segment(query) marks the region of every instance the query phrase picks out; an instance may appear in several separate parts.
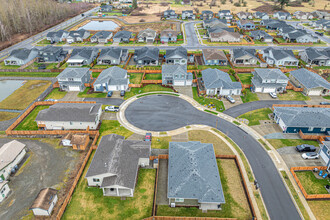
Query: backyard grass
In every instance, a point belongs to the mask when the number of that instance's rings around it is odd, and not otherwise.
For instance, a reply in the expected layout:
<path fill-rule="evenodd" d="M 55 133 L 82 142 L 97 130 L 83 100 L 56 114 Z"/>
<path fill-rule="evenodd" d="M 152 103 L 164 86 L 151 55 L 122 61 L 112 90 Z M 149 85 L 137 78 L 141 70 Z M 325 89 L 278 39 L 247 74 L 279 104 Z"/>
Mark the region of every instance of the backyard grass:
<path fill-rule="evenodd" d="M 94 69 L 106 69 L 112 67 L 111 65 L 106 65 L 99 64 L 95 65 L 91 68 Z"/>
<path fill-rule="evenodd" d="M 145 80 L 162 80 L 162 74 L 146 74 L 145 76 Z"/>
<path fill-rule="evenodd" d="M 125 93 L 125 99 L 127 99 L 133 96 L 144 93 L 158 91 L 163 91 L 172 92 L 174 91 L 170 88 L 162 87 L 161 85 L 153 84 L 149 84 L 151 85 L 147 85 L 141 88 L 131 88 L 130 91 Z"/>
<path fill-rule="evenodd" d="M 298 171 L 300 172 L 295 172 L 297 176 L 307 193 L 308 194 L 328 194 L 328 192 L 325 188 L 326 185 L 330 184 L 330 182 L 328 178 L 324 179 L 317 179 L 312 171 Z"/>
<path fill-rule="evenodd" d="M 2 61 L 0 64 L 0 69 L 17 69 L 21 66 L 17 65 L 5 65 L 4 61 L 3 63 Z"/>
<path fill-rule="evenodd" d="M 259 119 L 260 120 L 269 120 L 268 114 L 271 114 L 272 112 L 272 110 L 268 108 L 262 108 L 264 109 L 259 109 L 248 112 L 238 117 L 239 118 L 243 118 L 249 120 L 249 124 L 247 125 L 251 126 L 256 125 L 260 125 Z"/>
<path fill-rule="evenodd" d="M 102 189 L 95 187 L 88 187 L 86 178 L 84 178 L 92 160 L 94 153 L 91 156 L 77 185 L 71 200 L 67 207 L 62 219 L 66 220 L 69 219 L 96 219 L 96 215 L 98 219 L 143 219 L 152 215 L 152 210 L 156 169 L 139 169 L 138 178 L 134 193 L 134 197 L 129 197 L 122 201 L 120 197 L 113 197 L 103 196 Z"/>
<path fill-rule="evenodd" d="M 317 220 L 320 220 L 329 219 L 330 213 L 330 204 L 329 200 L 310 200 L 309 199 L 308 204 Z"/>
<path fill-rule="evenodd" d="M 40 67 L 38 66 L 45 65 L 46 67 L 46 69 L 57 69 L 57 63 L 39 63 L 35 62 L 33 63 L 24 69 L 37 69 Z"/>
<path fill-rule="evenodd" d="M 41 110 L 49 108 L 49 106 L 36 106 L 28 116 L 19 124 L 18 125 L 15 129 L 16 130 L 38 130 L 38 127 L 36 122 L 35 121 L 36 118 L 38 114 Z"/>
<path fill-rule="evenodd" d="M 210 98 L 199 97 L 197 92 L 197 88 L 196 87 L 192 87 L 193 95 L 194 100 L 195 100 L 200 104 L 204 106 L 206 106 L 210 104 L 214 104 L 215 106 L 215 110 L 219 112 L 223 112 L 225 109 L 223 102 L 219 100 Z"/>
<path fill-rule="evenodd" d="M 129 79 L 130 83 L 135 84 L 140 84 L 142 79 L 143 73 L 130 73 L 130 75 Z"/>
<path fill-rule="evenodd" d="M 91 87 L 87 87 L 83 92 L 79 92 L 77 96 L 80 98 L 105 98 L 107 94 L 105 93 L 101 93 L 99 92 L 95 93 L 95 92 L 88 94 L 87 93 L 90 88 Z"/>
<path fill-rule="evenodd" d="M 310 100 L 310 97 L 304 95 L 300 92 L 296 92 L 292 90 L 287 90 L 287 93 L 283 94 L 278 94 L 278 98 L 281 100 L 298 100 L 303 101 Z"/>
<path fill-rule="evenodd" d="M 324 99 L 330 100 L 330 96 L 323 96 Z"/>
<path fill-rule="evenodd" d="M 213 69 L 230 69 L 232 68 L 228 65 L 223 66 L 217 65 L 198 65 L 198 70 L 202 70 L 210 68 Z"/>
<path fill-rule="evenodd" d="M 249 73 L 245 73 L 243 74 L 237 74 L 243 84 L 249 85 L 251 84 L 251 80 L 253 76 L 254 75 Z"/>
<path fill-rule="evenodd" d="M 291 146 L 295 146 L 303 144 L 307 144 L 314 145 L 314 146 L 319 147 L 319 143 L 317 141 L 311 140 L 293 139 L 267 139 L 268 142 L 276 149 L 278 149 L 284 147 Z"/>
<path fill-rule="evenodd" d="M 65 91 L 60 91 L 59 88 L 56 88 L 54 89 L 49 93 L 45 99 L 54 99 L 58 100 L 64 98 L 64 96 L 68 93 Z"/>
<path fill-rule="evenodd" d="M 0 103 L 0 108 L 5 109 L 15 109 L 22 110 L 26 108 L 31 103 L 45 90 L 51 85 L 51 81 L 35 80 L 29 80 L 22 86 L 15 91 L 9 96 L 1 102 Z"/>
<path fill-rule="evenodd" d="M 0 121 L 4 121 L 12 119 L 19 116 L 20 113 L 8 112 L 2 112 L 1 110 L 0 115 Z"/>
<path fill-rule="evenodd" d="M 246 94 L 242 96 L 241 95 L 242 102 L 245 103 L 249 102 L 258 101 L 259 99 L 256 93 L 252 93 L 250 90 L 246 89 L 245 88 Z"/>
<path fill-rule="evenodd" d="M 167 136 L 165 137 L 153 137 L 151 144 L 151 148 L 162 149 L 168 149 L 169 147 L 169 143 L 172 139 L 172 137 L 171 136 Z"/>
<path fill-rule="evenodd" d="M 229 75 L 232 81 L 233 82 L 237 82 L 236 78 L 234 77 L 236 76 L 230 75 Z"/>
<path fill-rule="evenodd" d="M 103 136 L 114 133 L 115 134 L 123 136 L 126 138 L 132 135 L 134 133 L 128 130 L 119 123 L 118 121 L 114 120 L 103 120 L 100 127 L 99 132 L 100 132 L 100 136 L 98 141 L 100 141 L 102 136 Z"/>

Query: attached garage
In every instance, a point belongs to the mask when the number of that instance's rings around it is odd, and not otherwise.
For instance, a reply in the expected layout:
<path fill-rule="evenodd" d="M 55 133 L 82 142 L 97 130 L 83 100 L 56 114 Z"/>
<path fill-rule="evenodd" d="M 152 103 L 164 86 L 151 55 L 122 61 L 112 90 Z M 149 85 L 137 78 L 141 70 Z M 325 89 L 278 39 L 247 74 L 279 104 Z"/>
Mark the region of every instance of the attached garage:
<path fill-rule="evenodd" d="M 256 88 L 255 87 L 255 92 L 262 92 L 262 88 L 260 87 Z"/>
<path fill-rule="evenodd" d="M 81 91 L 81 87 L 76 85 L 75 86 L 71 85 L 69 87 L 69 91 Z"/>
<path fill-rule="evenodd" d="M 174 80 L 174 86 L 185 86 L 185 80 Z"/>
<path fill-rule="evenodd" d="M 308 95 L 313 96 L 319 96 L 321 94 L 321 90 L 319 89 L 313 89 L 308 91 Z"/>
<path fill-rule="evenodd" d="M 263 88 L 262 92 L 265 93 L 276 92 L 276 88 Z"/>

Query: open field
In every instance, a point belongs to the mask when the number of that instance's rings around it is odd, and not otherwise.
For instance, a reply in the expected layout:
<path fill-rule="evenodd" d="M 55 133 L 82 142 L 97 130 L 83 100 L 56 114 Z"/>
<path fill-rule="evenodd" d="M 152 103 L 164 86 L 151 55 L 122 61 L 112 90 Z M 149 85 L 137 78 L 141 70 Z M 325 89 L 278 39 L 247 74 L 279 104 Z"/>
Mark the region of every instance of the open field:
<path fill-rule="evenodd" d="M 317 179 L 312 171 L 298 171 L 300 172 L 295 172 L 297 176 L 307 193 L 308 194 L 328 194 L 328 192 L 325 188 L 326 185 L 330 184 L 329 178 L 323 179 L 324 178 L 318 179 Z"/>
<path fill-rule="evenodd" d="M 20 113 L 6 112 L 0 112 L 0 121 L 4 121 L 9 120 L 18 116 L 19 114 Z"/>
<path fill-rule="evenodd" d="M 247 125 L 251 126 L 256 125 L 260 125 L 259 119 L 260 120 L 270 120 L 268 116 L 268 115 L 272 113 L 272 110 L 268 108 L 262 108 L 264 109 L 259 109 L 248 112 L 240 116 L 239 117 L 239 118 L 243 118 L 249 120 L 249 124 Z"/>
<path fill-rule="evenodd" d="M 35 121 L 36 118 L 38 114 L 41 110 L 49 108 L 49 106 L 36 106 L 32 112 L 19 124 L 17 126 L 15 129 L 16 130 L 38 130 L 38 127 L 36 122 Z"/>
<path fill-rule="evenodd" d="M 278 149 L 284 147 L 291 146 L 295 146 L 303 144 L 307 144 L 314 145 L 314 146 L 319 147 L 319 143 L 317 141 L 311 140 L 293 139 L 267 139 L 268 142 L 276 149 Z"/>

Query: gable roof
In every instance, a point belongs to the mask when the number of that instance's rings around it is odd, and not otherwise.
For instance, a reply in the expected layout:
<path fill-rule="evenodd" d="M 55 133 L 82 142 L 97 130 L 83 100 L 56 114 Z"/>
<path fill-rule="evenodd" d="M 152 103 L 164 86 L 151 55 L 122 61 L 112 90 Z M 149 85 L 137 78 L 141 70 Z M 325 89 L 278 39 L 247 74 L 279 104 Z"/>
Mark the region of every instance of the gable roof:
<path fill-rule="evenodd" d="M 58 79 L 65 78 L 82 78 L 87 73 L 90 71 L 89 68 L 68 68 L 64 69 L 56 78 Z"/>
<path fill-rule="evenodd" d="M 311 47 L 306 49 L 305 48 L 305 52 L 308 58 L 308 59 L 312 60 L 319 59 L 330 59 L 330 55 L 329 51 L 323 50 L 318 50 L 315 48 Z"/>
<path fill-rule="evenodd" d="M 94 35 L 90 38 L 106 39 L 109 38 L 112 34 L 112 32 L 110 31 L 100 31 L 98 32 Z"/>
<path fill-rule="evenodd" d="M 253 74 L 257 74 L 262 79 L 266 79 L 264 80 L 271 79 L 288 80 L 289 80 L 288 78 L 281 70 L 277 69 L 260 68 L 256 68 Z"/>
<path fill-rule="evenodd" d="M 11 57 L 14 57 L 21 60 L 25 60 L 29 57 L 31 52 L 34 51 L 38 51 L 37 49 L 33 48 L 34 49 L 21 48 L 20 49 L 16 49 L 12 50 L 8 58 L 7 59 Z"/>
<path fill-rule="evenodd" d="M 118 85 L 127 84 L 128 82 L 128 78 L 126 78 L 127 72 L 127 70 L 121 68 L 116 66 L 113 66 L 102 71 L 94 83 L 94 85 L 107 83 L 109 85 Z"/>
<path fill-rule="evenodd" d="M 68 37 L 72 37 L 74 38 L 79 37 L 83 37 L 87 31 L 89 34 L 89 31 L 82 28 L 82 29 L 77 30 L 73 31 L 70 31 Z"/>
<path fill-rule="evenodd" d="M 47 33 L 47 37 L 56 37 L 61 38 L 64 34 L 68 34 L 69 32 L 62 30 L 58 30 L 60 31 L 53 32 L 49 32 Z"/>
<path fill-rule="evenodd" d="M 187 49 L 183 48 L 185 47 L 180 46 L 178 47 L 177 47 L 174 49 L 170 49 L 166 50 L 166 59 L 170 58 L 174 56 L 178 55 L 183 58 L 187 59 Z"/>
<path fill-rule="evenodd" d="M 224 193 L 223 192 L 218 168 L 213 147 L 213 145 L 208 143 L 203 143 L 195 141 L 191 141 L 189 142 L 170 142 L 169 147 L 168 174 L 168 192 L 167 194 L 168 198 L 173 198 L 196 199 L 201 203 L 225 203 Z"/>
<path fill-rule="evenodd" d="M 276 49 L 269 47 L 264 50 L 265 53 L 269 53 L 271 50 L 274 59 L 277 60 L 281 60 L 286 58 L 290 58 L 295 60 L 298 61 L 298 60 L 295 56 L 292 50 Z"/>
<path fill-rule="evenodd" d="M 39 52 L 53 53 L 57 53 L 64 50 L 63 49 L 62 47 L 56 47 L 51 45 L 47 45 L 47 46 L 40 49 Z"/>
<path fill-rule="evenodd" d="M 120 31 L 115 34 L 113 38 L 130 38 L 132 34 L 132 32 L 128 31 L 123 30 L 125 31 Z"/>
<path fill-rule="evenodd" d="M 140 31 L 138 35 L 138 39 L 140 37 L 154 37 L 152 38 L 156 37 L 156 31 L 155 31 L 151 29 L 147 28 L 147 29 Z"/>
<path fill-rule="evenodd" d="M 70 57 L 69 60 L 74 59 L 77 57 L 79 59 L 81 58 L 90 59 L 92 56 L 98 49 L 94 48 L 82 47 L 84 48 L 77 48 L 73 49 Z"/>
<path fill-rule="evenodd" d="M 99 59 L 97 60 L 102 59 L 105 57 L 110 57 L 115 59 L 119 59 L 122 55 L 123 53 L 127 53 L 128 51 L 129 50 L 118 47 L 112 47 L 108 48 L 102 49 L 98 58 Z"/>
<path fill-rule="evenodd" d="M 211 15 L 212 14 L 213 16 L 213 12 L 209 10 L 204 10 L 200 13 L 202 13 L 202 15 Z"/>
<path fill-rule="evenodd" d="M 236 59 L 246 55 L 253 57 L 255 57 L 256 59 L 255 53 L 256 55 L 256 50 L 254 49 L 240 48 L 236 48 L 234 49 L 233 50 L 233 57 Z"/>
<path fill-rule="evenodd" d="M 39 208 L 39 209 L 48 210 L 50 207 L 51 206 L 56 194 L 57 194 L 57 190 L 50 188 L 45 188 L 40 191 L 30 209 Z"/>
<path fill-rule="evenodd" d="M 273 37 L 264 31 L 262 30 L 257 30 L 249 32 L 251 33 L 251 37 L 257 37 L 257 36 L 270 39 L 273 39 Z"/>
<path fill-rule="evenodd" d="M 189 74 L 189 75 L 192 73 L 187 73 L 187 65 L 169 65 L 165 64 L 163 65 L 162 66 L 162 74 L 169 74 L 173 75 L 177 73 L 186 75 Z"/>
<path fill-rule="evenodd" d="M 171 33 L 171 35 L 176 36 L 178 35 L 178 32 L 174 30 L 170 29 L 166 29 L 166 30 L 161 31 L 161 37 L 168 37 Z"/>
<path fill-rule="evenodd" d="M 15 160 L 15 159 L 21 152 L 25 147 L 26 145 L 18 141 L 14 140 L 3 145 L 0 149 L 0 170 L 1 170 L 7 166 L 9 164 Z"/>
<path fill-rule="evenodd" d="M 222 71 L 217 69 L 213 69 L 209 68 L 210 69 L 203 70 L 202 73 L 202 78 L 206 89 L 220 88 L 227 89 L 242 89 L 242 87 L 241 83 L 237 82 L 233 82 L 228 74 Z"/>
<path fill-rule="evenodd" d="M 202 51 L 204 56 L 206 60 L 227 60 L 227 58 L 223 51 L 222 50 L 214 49 L 203 49 Z"/>
<path fill-rule="evenodd" d="M 238 21 L 241 25 L 250 24 L 254 24 L 254 21 L 252 20 L 240 20 Z"/>
<path fill-rule="evenodd" d="M 322 87 L 328 89 L 330 89 L 330 83 L 322 77 L 316 73 L 310 71 L 304 68 L 296 70 L 290 72 L 290 76 L 291 75 L 297 80 L 305 87 L 309 89 L 317 88 L 318 87 Z"/>
<path fill-rule="evenodd" d="M 135 50 L 136 59 L 139 60 L 149 58 L 149 59 L 158 60 L 159 58 L 159 48 L 155 47 L 142 47 L 144 48 L 139 48 Z"/>

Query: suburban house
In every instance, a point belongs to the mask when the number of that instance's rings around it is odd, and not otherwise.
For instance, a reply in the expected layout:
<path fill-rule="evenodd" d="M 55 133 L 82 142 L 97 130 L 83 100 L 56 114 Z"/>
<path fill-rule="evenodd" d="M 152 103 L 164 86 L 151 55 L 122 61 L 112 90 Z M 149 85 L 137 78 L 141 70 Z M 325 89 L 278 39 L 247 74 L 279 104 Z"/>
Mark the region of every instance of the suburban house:
<path fill-rule="evenodd" d="M 27 152 L 26 145 L 18 141 L 14 140 L 5 144 L 0 147 L 0 182 L 4 181 L 8 179 L 10 174 L 14 171 L 15 172 L 18 167 L 19 164 L 23 159 Z"/>
<path fill-rule="evenodd" d="M 86 39 L 90 36 L 90 32 L 88 30 L 82 29 L 81 29 L 74 31 L 70 31 L 67 37 L 66 38 L 67 43 L 71 43 L 69 44 L 76 42 L 84 42 L 82 41 Z"/>
<path fill-rule="evenodd" d="M 232 32 L 227 30 L 223 30 L 219 32 L 216 32 L 216 31 L 209 34 L 209 38 L 211 42 L 240 42 L 242 38 L 240 34 L 241 33 L 236 32 Z"/>
<path fill-rule="evenodd" d="M 34 216 L 51 216 L 53 209 L 56 204 L 58 200 L 57 194 L 57 190 L 50 188 L 45 188 L 40 191 L 30 209 L 31 210 L 33 211 Z"/>
<path fill-rule="evenodd" d="M 171 29 L 168 29 L 161 31 L 160 35 L 160 39 L 161 43 L 176 42 L 177 40 L 177 38 L 178 32 Z"/>
<path fill-rule="evenodd" d="M 166 64 L 175 64 L 186 65 L 187 63 L 187 49 L 183 48 L 185 47 L 179 46 L 181 47 L 177 47 L 174 49 L 170 49 L 166 50 L 165 60 Z"/>
<path fill-rule="evenodd" d="M 163 66 L 162 64 L 162 84 L 164 85 L 183 86 L 191 86 L 192 84 L 193 76 L 191 72 L 187 72 L 187 66 L 185 65 L 168 65 L 164 64 Z"/>
<path fill-rule="evenodd" d="M 102 44 L 108 43 L 108 41 L 112 38 L 113 34 L 112 32 L 108 31 L 99 31 L 90 38 L 90 42 L 93 43 L 104 43 Z"/>
<path fill-rule="evenodd" d="M 169 142 L 168 175 L 167 196 L 169 200 L 169 206 L 174 207 L 194 206 L 204 211 L 211 210 L 221 210 L 221 205 L 225 203 L 225 200 L 220 178 L 218 167 L 214 151 L 213 144 L 207 143 L 203 143 L 196 141 L 191 141 L 187 142 Z"/>
<path fill-rule="evenodd" d="M 317 10 L 317 11 L 312 12 L 313 16 L 320 19 L 328 19 L 329 21 L 330 17 L 330 13 L 326 11 L 321 11 Z"/>
<path fill-rule="evenodd" d="M 307 63 L 309 65 L 328 66 L 330 66 L 330 49 L 316 50 L 318 49 L 314 48 L 310 47 L 311 48 L 308 48 L 299 52 L 299 55 L 303 61 Z"/>
<path fill-rule="evenodd" d="M 205 10 L 201 12 L 200 19 L 203 20 L 209 20 L 213 18 L 213 12 L 208 10 Z"/>
<path fill-rule="evenodd" d="M 48 46 L 41 48 L 38 53 L 38 62 L 54 63 L 63 61 L 66 57 L 68 53 L 67 51 L 64 51 L 62 47 L 56 47 L 49 45 Z"/>
<path fill-rule="evenodd" d="M 8 181 L 4 181 L 0 182 L 0 203 L 6 198 L 7 198 L 8 195 L 10 191 L 10 189 L 8 185 Z"/>
<path fill-rule="evenodd" d="M 151 29 L 147 28 L 147 29 L 140 31 L 138 35 L 137 36 L 138 42 L 140 42 L 153 43 L 155 40 L 157 33 L 157 32 Z"/>
<path fill-rule="evenodd" d="M 203 22 L 203 28 L 207 29 L 210 28 L 218 27 L 223 28 L 228 28 L 227 23 L 226 21 L 217 19 L 218 18 L 211 18 L 213 19 L 205 20 Z"/>
<path fill-rule="evenodd" d="M 251 20 L 241 20 L 237 21 L 237 26 L 242 29 L 245 30 L 251 30 L 255 29 L 255 25 L 253 21 Z"/>
<path fill-rule="evenodd" d="M 184 10 L 183 12 L 182 10 L 182 15 L 181 16 L 183 20 L 186 19 L 191 19 L 195 20 L 196 16 L 194 15 L 193 10 Z"/>
<path fill-rule="evenodd" d="M 69 34 L 69 32 L 62 30 L 58 30 L 60 31 L 52 32 L 48 32 L 46 38 L 46 40 L 50 41 L 50 43 L 56 43 L 65 41 L 66 38 Z"/>
<path fill-rule="evenodd" d="M 282 66 L 298 66 L 299 62 L 299 61 L 295 56 L 292 50 L 279 49 L 275 49 L 270 47 L 266 49 L 261 51 L 260 53 L 262 54 L 264 59 L 267 63 L 267 64 L 277 66 L 277 67 Z"/>
<path fill-rule="evenodd" d="M 102 71 L 94 83 L 94 91 L 97 92 L 122 91 L 128 90 L 129 80 L 127 73 L 127 70 L 115 66 L 106 69 Z"/>
<path fill-rule="evenodd" d="M 243 65 L 257 65 L 258 59 L 256 56 L 256 51 L 255 49 L 237 48 L 236 49 L 230 50 L 231 60 L 234 64 Z"/>
<path fill-rule="evenodd" d="M 330 113 L 329 108 L 305 107 L 274 107 L 274 119 L 279 125 L 283 131 L 283 133 L 297 133 L 301 130 L 304 133 L 325 133 L 330 130 Z"/>
<path fill-rule="evenodd" d="M 83 48 L 79 48 L 73 49 L 69 59 L 67 61 L 68 65 L 71 66 L 77 66 L 90 65 L 96 58 L 98 54 L 98 49 L 93 47 L 87 48 L 89 47 L 81 47 Z"/>
<path fill-rule="evenodd" d="M 308 12 L 297 11 L 295 12 L 294 12 L 293 16 L 297 19 L 306 20 L 313 19 L 314 17 L 312 13 Z"/>
<path fill-rule="evenodd" d="M 97 148 L 94 156 L 85 177 L 89 186 L 99 187 L 102 188 L 103 196 L 129 197 L 133 197 L 136 184 L 138 180 L 137 178 L 139 167 L 149 166 L 149 158 L 151 151 L 151 142 L 147 142 L 138 140 L 125 140 L 125 137 L 114 134 L 103 136 Z"/>
<path fill-rule="evenodd" d="M 219 19 L 233 20 L 231 19 L 233 19 L 233 15 L 231 14 L 230 10 L 220 10 L 218 13 Z"/>
<path fill-rule="evenodd" d="M 55 104 L 46 109 L 40 110 L 35 120 L 39 128 L 45 130 L 85 130 L 89 128 L 91 130 L 96 130 L 100 124 L 100 120 L 102 112 L 102 108 L 101 104 L 81 103 L 55 103 Z"/>
<path fill-rule="evenodd" d="M 278 11 L 273 14 L 273 18 L 276 18 L 280 20 L 291 20 L 292 18 L 291 14 L 287 12 Z"/>
<path fill-rule="evenodd" d="M 111 12 L 113 10 L 113 6 L 111 5 L 101 5 L 100 7 L 100 11 L 103 12 Z"/>
<path fill-rule="evenodd" d="M 213 49 L 204 49 L 202 50 L 203 54 L 204 65 L 215 65 L 226 66 L 228 63 L 227 58 L 223 50 Z"/>
<path fill-rule="evenodd" d="M 253 72 L 253 77 L 251 81 L 252 83 L 252 91 L 256 92 L 267 93 L 273 92 L 277 93 L 281 93 L 285 91 L 289 80 L 287 76 L 280 70 L 278 69 L 256 68 Z"/>
<path fill-rule="evenodd" d="M 73 148 L 71 149 L 78 150 L 85 150 L 87 147 L 89 143 L 90 139 L 88 134 L 76 134 L 68 133 L 61 141 L 63 146 L 69 146 Z"/>
<path fill-rule="evenodd" d="M 253 19 L 253 17 L 251 13 L 242 11 L 240 12 L 239 12 L 236 14 L 237 16 L 240 20 Z"/>
<path fill-rule="evenodd" d="M 319 153 L 320 156 L 325 163 L 327 167 L 328 172 L 330 168 L 330 141 L 324 141 L 321 145 Z"/>
<path fill-rule="evenodd" d="M 141 48 L 135 49 L 134 60 L 138 66 L 155 66 L 159 65 L 159 48 L 155 47 L 145 47 Z"/>
<path fill-rule="evenodd" d="M 86 87 L 85 88 L 85 83 L 89 83 L 91 79 L 91 70 L 88 68 L 66 68 L 56 77 L 58 81 L 60 90 L 69 91 L 84 91 Z"/>
<path fill-rule="evenodd" d="M 129 39 L 132 38 L 132 32 L 128 31 L 119 31 L 114 35 L 113 40 L 114 43 L 119 43 L 123 42 L 127 43 L 131 40 Z"/>
<path fill-rule="evenodd" d="M 325 28 L 324 27 L 330 24 L 330 20 L 322 19 L 318 20 L 314 21 L 314 20 L 309 22 L 309 25 L 313 27 L 313 28 L 317 30 L 321 30 Z"/>
<path fill-rule="evenodd" d="M 321 96 L 319 95 L 325 96 L 330 95 L 330 83 L 325 79 L 316 73 L 310 71 L 304 68 L 296 70 L 292 71 L 291 70 L 289 77 L 292 83 L 296 86 L 304 89 L 303 92 L 305 95 L 312 96 Z"/>
<path fill-rule="evenodd" d="M 256 11 L 258 12 L 253 13 L 253 15 L 256 19 L 260 19 L 264 20 L 269 19 L 269 15 L 267 13 L 263 12 Z"/>
<path fill-rule="evenodd" d="M 191 0 L 182 0 L 181 3 L 182 4 L 186 5 L 190 5 L 191 4 Z"/>
<path fill-rule="evenodd" d="M 266 20 L 262 20 L 260 21 L 260 25 L 265 27 L 266 29 L 273 30 L 277 30 L 278 28 L 290 26 L 291 25 L 288 25 L 285 21 L 279 20 L 268 19 Z"/>
<path fill-rule="evenodd" d="M 32 48 L 34 49 L 30 49 L 22 48 L 20 49 L 15 49 L 11 51 L 9 56 L 5 59 L 4 60 L 4 64 L 7 65 L 13 65 L 22 66 L 26 64 L 35 59 L 38 55 L 38 49 Z"/>
<path fill-rule="evenodd" d="M 128 57 L 128 51 L 129 50 L 118 47 L 112 47 L 110 48 L 102 49 L 98 58 L 97 59 L 97 63 L 101 65 L 120 65 L 121 63 L 126 61 Z"/>
<path fill-rule="evenodd" d="M 177 19 L 177 15 L 174 10 L 167 10 L 165 11 L 164 11 L 163 15 L 165 19 Z"/>
<path fill-rule="evenodd" d="M 207 35 L 210 36 L 213 32 L 213 34 L 216 33 L 220 33 L 226 31 L 226 32 L 230 32 L 234 33 L 235 31 L 235 29 L 234 28 L 230 28 L 225 26 L 224 28 L 223 25 L 224 24 L 220 24 L 207 28 Z M 238 33 L 237 31 L 236 33 Z"/>
<path fill-rule="evenodd" d="M 306 30 L 293 30 L 291 31 L 286 33 L 282 33 L 282 37 L 289 42 L 306 43 L 316 43 L 320 40 L 319 39 L 317 36 L 313 36 L 312 34 L 306 32 Z"/>
<path fill-rule="evenodd" d="M 256 30 L 254 31 L 250 31 L 251 35 L 250 35 L 252 39 L 257 40 L 264 42 L 273 42 L 273 37 L 264 31 L 262 30 Z"/>

